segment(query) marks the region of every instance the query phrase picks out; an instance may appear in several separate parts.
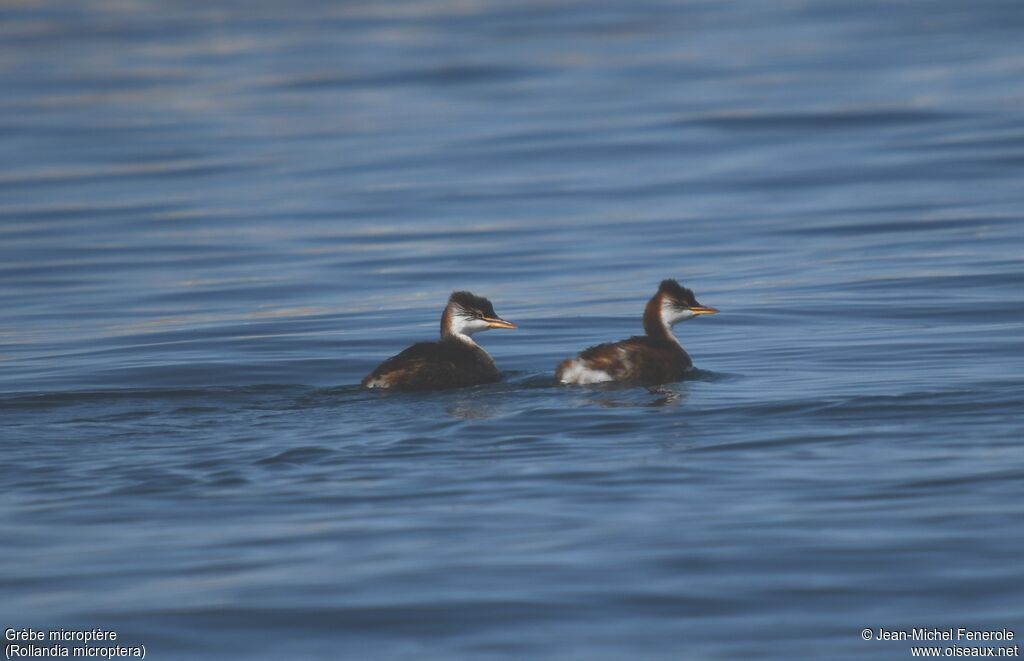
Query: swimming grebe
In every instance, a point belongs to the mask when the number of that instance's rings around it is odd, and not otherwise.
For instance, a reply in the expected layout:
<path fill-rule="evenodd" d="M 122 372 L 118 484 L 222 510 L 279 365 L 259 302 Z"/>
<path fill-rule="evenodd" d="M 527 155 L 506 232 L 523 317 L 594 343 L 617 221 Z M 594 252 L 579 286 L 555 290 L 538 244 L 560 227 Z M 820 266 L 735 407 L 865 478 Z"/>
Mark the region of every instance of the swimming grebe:
<path fill-rule="evenodd" d="M 559 382 L 565 384 L 589 384 L 616 381 L 632 381 L 650 384 L 657 384 L 680 380 L 692 366 L 692 360 L 672 333 L 671 328 L 675 323 L 698 316 L 718 313 L 717 309 L 699 305 L 691 290 L 683 287 L 676 280 L 664 280 L 660 284 L 658 291 L 647 303 L 643 318 L 645 336 L 635 336 L 619 342 L 596 345 L 585 350 L 576 357 L 565 360 L 557 367 L 555 375 Z"/>
<path fill-rule="evenodd" d="M 385 388 L 399 390 L 434 390 L 462 387 L 498 381 L 501 376 L 492 357 L 470 338 L 473 333 L 494 328 L 516 329 L 516 324 L 498 318 L 490 301 L 465 291 L 453 292 L 441 317 L 441 341 L 417 343 L 385 361 L 363 379 L 361 385 L 366 388 Z"/>

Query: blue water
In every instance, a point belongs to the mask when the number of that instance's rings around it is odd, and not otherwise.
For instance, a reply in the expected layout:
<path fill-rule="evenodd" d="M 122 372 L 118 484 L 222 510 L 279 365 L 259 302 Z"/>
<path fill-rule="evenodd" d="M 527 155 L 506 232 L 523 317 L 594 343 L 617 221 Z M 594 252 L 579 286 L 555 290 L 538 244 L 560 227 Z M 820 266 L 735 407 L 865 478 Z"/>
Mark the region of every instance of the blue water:
<path fill-rule="evenodd" d="M 863 627 L 1008 627 L 1024 637 L 1024 138 L 1024 5 L 1016 1 L 844 2 L 365 2 L 215 3 L 41 0 L 0 6 L 0 626 L 106 628 L 158 658 L 561 659 L 910 658 L 910 643 L 861 641 Z M 582 347 L 639 333 L 643 302 L 670 276 L 723 312 L 676 327 L 699 369 L 692 379 L 657 389 L 555 386 L 553 366 Z M 416 395 L 361 392 L 358 380 L 378 363 L 413 342 L 435 338 L 441 307 L 454 288 L 482 294 L 521 329 L 478 336 L 506 375 L 499 385 Z"/>

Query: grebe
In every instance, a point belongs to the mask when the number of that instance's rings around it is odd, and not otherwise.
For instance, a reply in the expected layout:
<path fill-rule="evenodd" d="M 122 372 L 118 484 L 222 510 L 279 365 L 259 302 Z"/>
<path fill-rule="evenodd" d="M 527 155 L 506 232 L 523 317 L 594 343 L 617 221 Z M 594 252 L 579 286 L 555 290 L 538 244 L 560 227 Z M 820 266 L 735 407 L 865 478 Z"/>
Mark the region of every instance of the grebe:
<path fill-rule="evenodd" d="M 473 333 L 493 328 L 516 329 L 516 324 L 498 318 L 490 301 L 466 291 L 459 291 L 451 294 L 441 318 L 441 341 L 417 343 L 385 361 L 364 378 L 360 385 L 366 388 L 385 388 L 399 390 L 434 390 L 463 387 L 499 381 L 500 373 L 490 355 L 470 338 Z"/>
<path fill-rule="evenodd" d="M 693 364 L 689 356 L 672 333 L 671 328 L 675 323 L 701 315 L 716 314 L 717 309 L 700 305 L 691 290 L 683 287 L 676 280 L 664 280 L 646 306 L 643 318 L 645 336 L 635 336 L 619 342 L 601 344 L 586 349 L 576 357 L 565 360 L 557 368 L 555 374 L 558 381 L 564 384 L 589 384 L 616 381 L 631 381 L 649 384 L 657 384 L 680 380 Z"/>

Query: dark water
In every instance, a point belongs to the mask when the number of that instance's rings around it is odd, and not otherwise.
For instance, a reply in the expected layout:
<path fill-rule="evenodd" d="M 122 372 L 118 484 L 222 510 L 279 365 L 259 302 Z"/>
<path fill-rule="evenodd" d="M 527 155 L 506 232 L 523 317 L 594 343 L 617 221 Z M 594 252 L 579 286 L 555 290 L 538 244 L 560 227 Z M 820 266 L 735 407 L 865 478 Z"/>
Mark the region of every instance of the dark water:
<path fill-rule="evenodd" d="M 645 658 L 909 658 L 909 643 L 862 642 L 863 627 L 1009 627 L 1024 636 L 1024 112 L 1024 5 L 1018 2 L 601 2 L 217 3 L 8 1 L 0 9 L 0 494 L 0 623 L 5 627 L 108 627 L 158 658 Z M 589 344 L 637 333 L 642 304 L 664 277 L 677 277 L 722 313 L 677 328 L 700 370 L 691 380 L 662 388 L 558 388 L 551 379 L 556 362 Z M 426 396 L 364 393 L 355 385 L 375 364 L 414 341 L 433 338 L 446 294 L 464 288 L 492 298 L 498 313 L 522 327 L 479 337 L 507 375 L 502 384 Z"/>

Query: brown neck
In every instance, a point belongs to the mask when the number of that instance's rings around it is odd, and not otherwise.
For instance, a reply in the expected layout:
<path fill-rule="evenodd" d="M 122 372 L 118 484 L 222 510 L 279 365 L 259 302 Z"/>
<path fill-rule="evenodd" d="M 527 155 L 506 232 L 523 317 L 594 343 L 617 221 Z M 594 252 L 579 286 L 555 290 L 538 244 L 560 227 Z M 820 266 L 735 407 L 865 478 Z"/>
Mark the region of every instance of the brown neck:
<path fill-rule="evenodd" d="M 440 335 L 442 339 L 453 336 L 454 334 L 452 326 L 452 316 L 451 303 L 445 307 L 445 308 L 442 314 L 440 328 Z"/>
<path fill-rule="evenodd" d="M 643 318 L 643 324 L 646 335 L 652 339 L 667 341 L 673 341 L 671 331 L 665 323 L 661 315 L 662 305 L 662 294 L 659 292 L 650 299 L 646 306 Z"/>
<path fill-rule="evenodd" d="M 450 303 L 445 309 L 442 315 L 440 327 L 441 341 L 448 340 L 458 341 L 473 346 L 477 346 L 475 342 L 470 338 L 468 334 L 458 332 L 453 322 L 454 314 L 453 304 Z"/>

